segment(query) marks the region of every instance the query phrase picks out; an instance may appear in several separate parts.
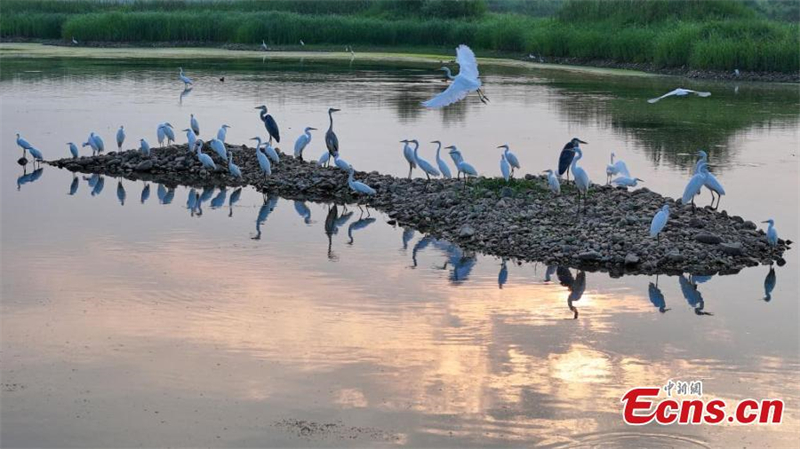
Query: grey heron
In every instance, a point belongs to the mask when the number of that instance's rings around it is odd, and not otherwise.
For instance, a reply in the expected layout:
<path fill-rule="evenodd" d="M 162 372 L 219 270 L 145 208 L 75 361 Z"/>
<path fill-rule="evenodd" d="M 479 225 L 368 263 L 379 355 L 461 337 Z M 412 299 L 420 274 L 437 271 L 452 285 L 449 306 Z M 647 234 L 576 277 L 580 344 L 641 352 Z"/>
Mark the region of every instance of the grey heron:
<path fill-rule="evenodd" d="M 340 109 L 334 108 L 329 108 L 328 112 L 329 116 L 329 127 L 325 135 L 325 139 L 326 147 L 330 156 L 334 158 L 338 156 L 339 152 L 339 143 L 338 138 L 333 129 L 333 120 L 332 113 L 340 111 Z"/>
<path fill-rule="evenodd" d="M 558 175 L 562 176 L 566 171 L 567 175 L 567 180 L 569 180 L 569 173 L 572 162 L 575 156 L 576 150 L 580 148 L 580 143 L 589 144 L 576 137 L 568 142 L 563 148 L 559 156 L 558 169 Z"/>
<path fill-rule="evenodd" d="M 266 105 L 262 105 L 253 109 L 260 109 L 260 117 L 270 137 L 270 143 L 274 139 L 280 144 L 280 134 L 278 126 L 275 120 L 272 115 L 268 114 L 268 110 Z"/>

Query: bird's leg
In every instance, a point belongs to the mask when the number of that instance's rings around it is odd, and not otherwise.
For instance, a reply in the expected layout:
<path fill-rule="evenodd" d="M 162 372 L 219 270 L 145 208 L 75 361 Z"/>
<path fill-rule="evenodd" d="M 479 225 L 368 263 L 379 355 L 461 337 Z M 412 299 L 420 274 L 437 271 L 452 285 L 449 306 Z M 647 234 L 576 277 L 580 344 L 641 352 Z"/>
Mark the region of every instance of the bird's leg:
<path fill-rule="evenodd" d="M 411 179 L 413 167 L 410 163 L 409 165 L 409 170 L 408 179 Z"/>
<path fill-rule="evenodd" d="M 485 96 L 485 95 L 481 89 L 478 89 L 477 91 L 481 99 L 481 100 L 485 105 L 489 100 L 487 96 Z"/>

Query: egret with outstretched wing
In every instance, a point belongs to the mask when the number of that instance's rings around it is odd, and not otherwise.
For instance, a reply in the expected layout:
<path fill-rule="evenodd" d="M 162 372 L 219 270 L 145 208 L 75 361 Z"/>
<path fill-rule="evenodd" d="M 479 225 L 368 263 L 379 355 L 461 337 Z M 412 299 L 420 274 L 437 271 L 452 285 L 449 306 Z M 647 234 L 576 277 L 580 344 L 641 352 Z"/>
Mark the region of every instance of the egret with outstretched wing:
<path fill-rule="evenodd" d="M 690 94 L 694 94 L 700 97 L 707 97 L 712 94 L 709 92 L 704 92 L 681 88 L 678 88 L 661 96 L 656 98 L 649 99 L 647 103 L 655 103 L 665 98 L 672 96 L 677 96 L 681 97 L 686 96 Z"/>
<path fill-rule="evenodd" d="M 467 46 L 462 44 L 456 50 L 457 54 L 456 61 L 459 66 L 459 71 L 458 75 L 452 78 L 452 82 L 446 90 L 429 100 L 421 103 L 428 108 L 441 108 L 457 102 L 467 97 L 469 93 L 476 91 L 482 102 L 486 103 L 488 99 L 481 90 L 481 82 L 479 78 L 478 66 L 476 58 L 473 51 Z"/>

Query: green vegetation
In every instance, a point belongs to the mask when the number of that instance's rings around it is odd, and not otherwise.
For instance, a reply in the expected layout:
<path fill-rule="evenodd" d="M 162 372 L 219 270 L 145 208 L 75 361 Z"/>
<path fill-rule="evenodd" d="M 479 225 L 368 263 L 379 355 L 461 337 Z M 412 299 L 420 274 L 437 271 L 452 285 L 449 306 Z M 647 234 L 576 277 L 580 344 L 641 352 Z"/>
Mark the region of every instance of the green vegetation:
<path fill-rule="evenodd" d="M 3 0 L 0 18 L 0 36 L 7 38 L 69 39 L 73 36 L 82 41 L 133 42 L 151 43 L 260 44 L 262 38 L 272 45 L 297 45 L 301 38 L 309 45 L 353 45 L 361 47 L 451 47 L 465 42 L 477 50 L 587 59 L 605 59 L 619 62 L 650 63 L 660 67 L 787 72 L 800 71 L 800 30 L 795 20 L 797 2 L 766 1 L 698 0 L 665 1 L 603 0 L 522 2 L 518 0 L 445 0 L 263 1 L 180 1 L 176 0 L 120 2 L 79 0 Z"/>

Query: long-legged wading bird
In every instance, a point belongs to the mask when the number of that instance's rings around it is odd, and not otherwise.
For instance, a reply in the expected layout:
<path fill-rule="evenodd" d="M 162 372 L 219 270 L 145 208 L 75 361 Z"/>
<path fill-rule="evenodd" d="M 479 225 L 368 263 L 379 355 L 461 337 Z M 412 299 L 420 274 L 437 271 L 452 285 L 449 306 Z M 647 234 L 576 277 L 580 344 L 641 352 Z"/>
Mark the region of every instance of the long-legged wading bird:
<path fill-rule="evenodd" d="M 269 159 L 265 153 L 263 153 L 261 146 L 257 144 L 256 149 L 256 154 L 259 165 L 261 170 L 265 175 L 265 179 L 272 174 L 271 168 L 271 164 Z"/>
<path fill-rule="evenodd" d="M 330 153 L 326 150 L 320 157 L 317 162 L 318 167 L 319 166 L 323 166 L 327 167 L 329 165 L 330 157 Z"/>
<path fill-rule="evenodd" d="M 650 229 L 649 233 L 651 238 L 656 237 L 658 242 L 660 242 L 660 233 L 665 227 L 669 219 L 669 214 L 670 212 L 669 205 L 665 204 L 654 216 L 651 222 Z"/>
<path fill-rule="evenodd" d="M 97 152 L 100 153 L 104 152 L 104 143 L 101 137 L 93 132 L 91 133 L 90 134 L 90 138 L 94 143 L 94 147 L 92 148 L 96 147 L 97 148 Z"/>
<path fill-rule="evenodd" d="M 649 99 L 648 103 L 654 104 L 662 99 L 672 96 L 682 97 L 687 95 L 692 94 L 696 95 L 700 97 L 707 97 L 712 94 L 709 92 L 704 92 L 681 88 L 676 89 L 656 98 Z"/>
<path fill-rule="evenodd" d="M 547 183 L 550 190 L 557 195 L 561 194 L 560 193 L 560 183 L 558 178 L 552 169 L 549 169 L 542 172 L 547 174 Z"/>
<path fill-rule="evenodd" d="M 778 242 L 778 235 L 777 231 L 774 226 L 774 222 L 773 218 L 762 222 L 762 223 L 769 223 L 768 229 L 766 234 L 767 240 L 770 246 L 776 246 Z"/>
<path fill-rule="evenodd" d="M 143 138 L 141 139 L 140 140 L 140 150 L 142 154 L 146 157 L 149 157 L 151 152 L 150 146 L 147 141 Z"/>
<path fill-rule="evenodd" d="M 611 185 L 612 184 L 619 187 L 623 187 L 627 189 L 629 187 L 636 187 L 639 182 L 645 182 L 640 178 L 633 178 L 625 176 L 620 176 L 611 181 Z"/>
<path fill-rule="evenodd" d="M 217 168 L 212 158 L 208 155 L 202 152 L 203 141 L 200 139 L 195 140 L 195 146 L 196 150 L 197 158 L 204 168 L 214 170 Z"/>
<path fill-rule="evenodd" d="M 615 160 L 615 153 L 612 152 L 610 156 L 610 164 L 608 164 L 606 168 L 607 180 L 607 184 L 610 183 L 613 176 L 619 175 L 630 178 L 630 173 L 624 161 L 622 160 Z"/>
<path fill-rule="evenodd" d="M 441 108 L 457 102 L 467 97 L 470 92 L 477 92 L 481 101 L 485 103 L 489 100 L 483 93 L 481 89 L 481 82 L 479 78 L 478 65 L 473 51 L 465 45 L 460 45 L 456 50 L 456 61 L 459 66 L 459 73 L 454 78 L 447 67 L 441 67 L 452 81 L 446 90 L 429 100 L 421 104 L 429 108 Z"/>
<path fill-rule="evenodd" d="M 265 41 L 265 40 L 262 39 L 262 43 L 261 46 L 262 50 L 267 51 L 268 49 L 268 47 Z"/>
<path fill-rule="evenodd" d="M 476 169 L 470 164 L 465 161 L 461 158 L 460 162 L 456 164 L 458 172 L 464 174 L 464 186 L 466 187 L 469 176 L 477 177 L 478 173 Z M 458 151 L 455 146 L 450 146 L 445 149 L 450 149 L 452 154 L 452 150 Z"/>
<path fill-rule="evenodd" d="M 521 167 L 519 161 L 517 157 L 514 153 L 510 151 L 508 144 L 505 144 L 497 147 L 498 148 L 503 148 L 505 157 L 511 169 L 511 177 L 513 177 L 515 169 L 520 169 Z"/>
<path fill-rule="evenodd" d="M 334 158 L 334 163 L 336 167 L 345 171 L 350 170 L 348 169 L 352 166 L 349 163 L 340 157 L 338 157 L 338 156 Z"/>
<path fill-rule="evenodd" d="M 333 119 L 332 114 L 341 110 L 334 108 L 329 108 L 328 112 L 329 116 L 329 127 L 325 135 L 325 139 L 326 147 L 331 157 L 337 157 L 339 153 L 339 143 L 338 138 L 333 129 Z"/>
<path fill-rule="evenodd" d="M 199 136 L 200 132 L 199 123 L 197 119 L 194 115 L 195 114 L 190 114 L 190 126 L 194 133 L 198 136 Z"/>
<path fill-rule="evenodd" d="M 226 124 L 223 124 L 218 131 L 217 135 L 217 139 L 224 143 L 225 143 L 226 138 L 227 134 L 227 130 L 228 128 L 229 130 L 230 126 Z"/>
<path fill-rule="evenodd" d="M 584 207 L 585 207 L 590 181 L 586 172 L 583 168 L 577 165 L 577 163 L 582 157 L 582 151 L 579 147 L 575 147 L 575 156 L 572 161 L 571 166 L 571 170 L 574 177 L 574 181 L 579 193 L 579 203 L 581 195 L 584 197 Z"/>
<path fill-rule="evenodd" d="M 429 182 L 431 176 L 437 177 L 442 174 L 430 163 L 422 158 L 418 154 L 419 144 L 416 140 L 412 140 L 415 144 L 414 154 L 414 158 L 420 168 L 424 172 Z"/>
<path fill-rule="evenodd" d="M 501 173 L 506 183 L 508 183 L 508 182 L 510 178 L 510 171 L 511 171 L 509 162 L 508 161 L 504 152 L 501 156 L 500 163 L 500 167 Z"/>
<path fill-rule="evenodd" d="M 684 190 L 681 201 L 683 205 L 690 203 L 694 206 L 694 197 L 699 194 L 705 182 L 708 173 L 706 164 L 701 164 L 697 172 L 693 176 L 687 184 Z"/>
<path fill-rule="evenodd" d="M 725 190 L 720 181 L 710 172 L 706 171 L 706 174 L 704 182 L 704 186 L 710 191 L 712 198 L 711 207 L 715 209 L 719 208 L 719 201 L 721 200 L 721 196 L 725 195 Z M 699 159 L 696 164 L 695 169 L 696 174 L 699 170 L 702 165 L 708 166 L 708 157 L 705 151 L 700 150 L 698 153 Z M 716 198 L 717 202 L 716 206 L 714 206 L 715 194 L 717 194 Z"/>
<path fill-rule="evenodd" d="M 74 160 L 75 159 L 79 157 L 79 151 L 77 146 L 72 142 L 68 142 L 67 145 L 69 146 L 69 150 Z"/>
<path fill-rule="evenodd" d="M 412 150 L 409 144 L 414 141 L 405 139 L 399 142 L 404 143 L 403 152 L 404 157 L 409 165 L 409 171 L 408 178 L 411 179 L 413 169 L 417 167 L 417 163 L 416 159 L 414 155 L 416 150 Z"/>
<path fill-rule="evenodd" d="M 28 141 L 21 137 L 21 136 L 18 132 L 16 135 L 16 143 L 23 151 L 23 158 L 25 155 L 25 150 L 26 150 L 32 147 L 32 146 Z"/>
<path fill-rule="evenodd" d="M 228 165 L 229 173 L 232 177 L 240 179 L 242 178 L 242 174 L 241 170 L 233 161 L 233 152 L 229 152 L 228 155 Z"/>
<path fill-rule="evenodd" d="M 432 141 L 431 143 L 437 144 L 436 156 L 436 160 L 439 170 L 444 178 L 450 179 L 452 177 L 451 172 L 448 166 L 444 160 L 440 156 L 440 151 L 442 147 L 442 143 L 439 141 Z"/>
<path fill-rule="evenodd" d="M 262 105 L 255 108 L 260 110 L 260 117 L 264 125 L 266 130 L 270 137 L 269 141 L 271 142 L 274 138 L 280 144 L 280 134 L 279 129 L 277 123 L 273 117 L 268 113 L 268 109 L 266 105 Z"/>
<path fill-rule="evenodd" d="M 86 142 L 82 143 L 82 147 L 90 146 L 90 147 L 92 151 L 92 157 L 93 155 L 94 157 L 98 150 L 95 141 L 93 140 L 91 135 L 90 135 Z"/>
<path fill-rule="evenodd" d="M 187 144 L 188 142 L 187 148 L 190 152 L 194 150 L 195 144 L 197 140 L 199 140 L 194 132 L 191 128 L 186 128 L 188 129 L 183 129 L 182 131 L 186 132 L 187 138 Z"/>
<path fill-rule="evenodd" d="M 228 159 L 228 152 L 225 145 L 220 139 L 214 138 L 209 141 L 209 145 L 214 152 L 224 161 Z"/>
<path fill-rule="evenodd" d="M 37 148 L 30 146 L 27 150 L 30 154 L 33 160 L 34 164 L 37 162 L 41 163 L 43 160 L 43 155 L 40 150 L 36 149 Z"/>
<path fill-rule="evenodd" d="M 569 180 L 569 171 L 577 149 L 579 149 L 581 143 L 588 144 L 588 143 L 576 137 L 568 142 L 563 148 L 559 156 L 558 169 L 558 175 L 562 176 L 566 171 L 567 175 L 567 180 Z"/>
<path fill-rule="evenodd" d="M 189 85 L 193 85 L 193 81 L 188 77 L 184 74 L 182 67 L 180 67 L 179 79 L 185 84 L 185 88 L 188 88 Z"/>
<path fill-rule="evenodd" d="M 373 195 L 377 192 L 374 189 L 362 182 L 354 180 L 354 171 L 351 165 L 348 169 L 348 184 L 351 190 L 355 191 L 356 193 L 369 195 Z"/>
<path fill-rule="evenodd" d="M 123 126 L 120 126 L 116 134 L 116 142 L 118 146 L 118 151 L 121 151 L 122 147 L 123 144 L 126 137 Z"/>
<path fill-rule="evenodd" d="M 304 133 L 299 136 L 295 143 L 294 150 L 294 157 L 300 160 L 304 160 L 302 155 L 304 150 L 312 140 L 312 136 L 310 131 L 317 129 L 313 127 L 307 127 L 304 129 Z"/>

